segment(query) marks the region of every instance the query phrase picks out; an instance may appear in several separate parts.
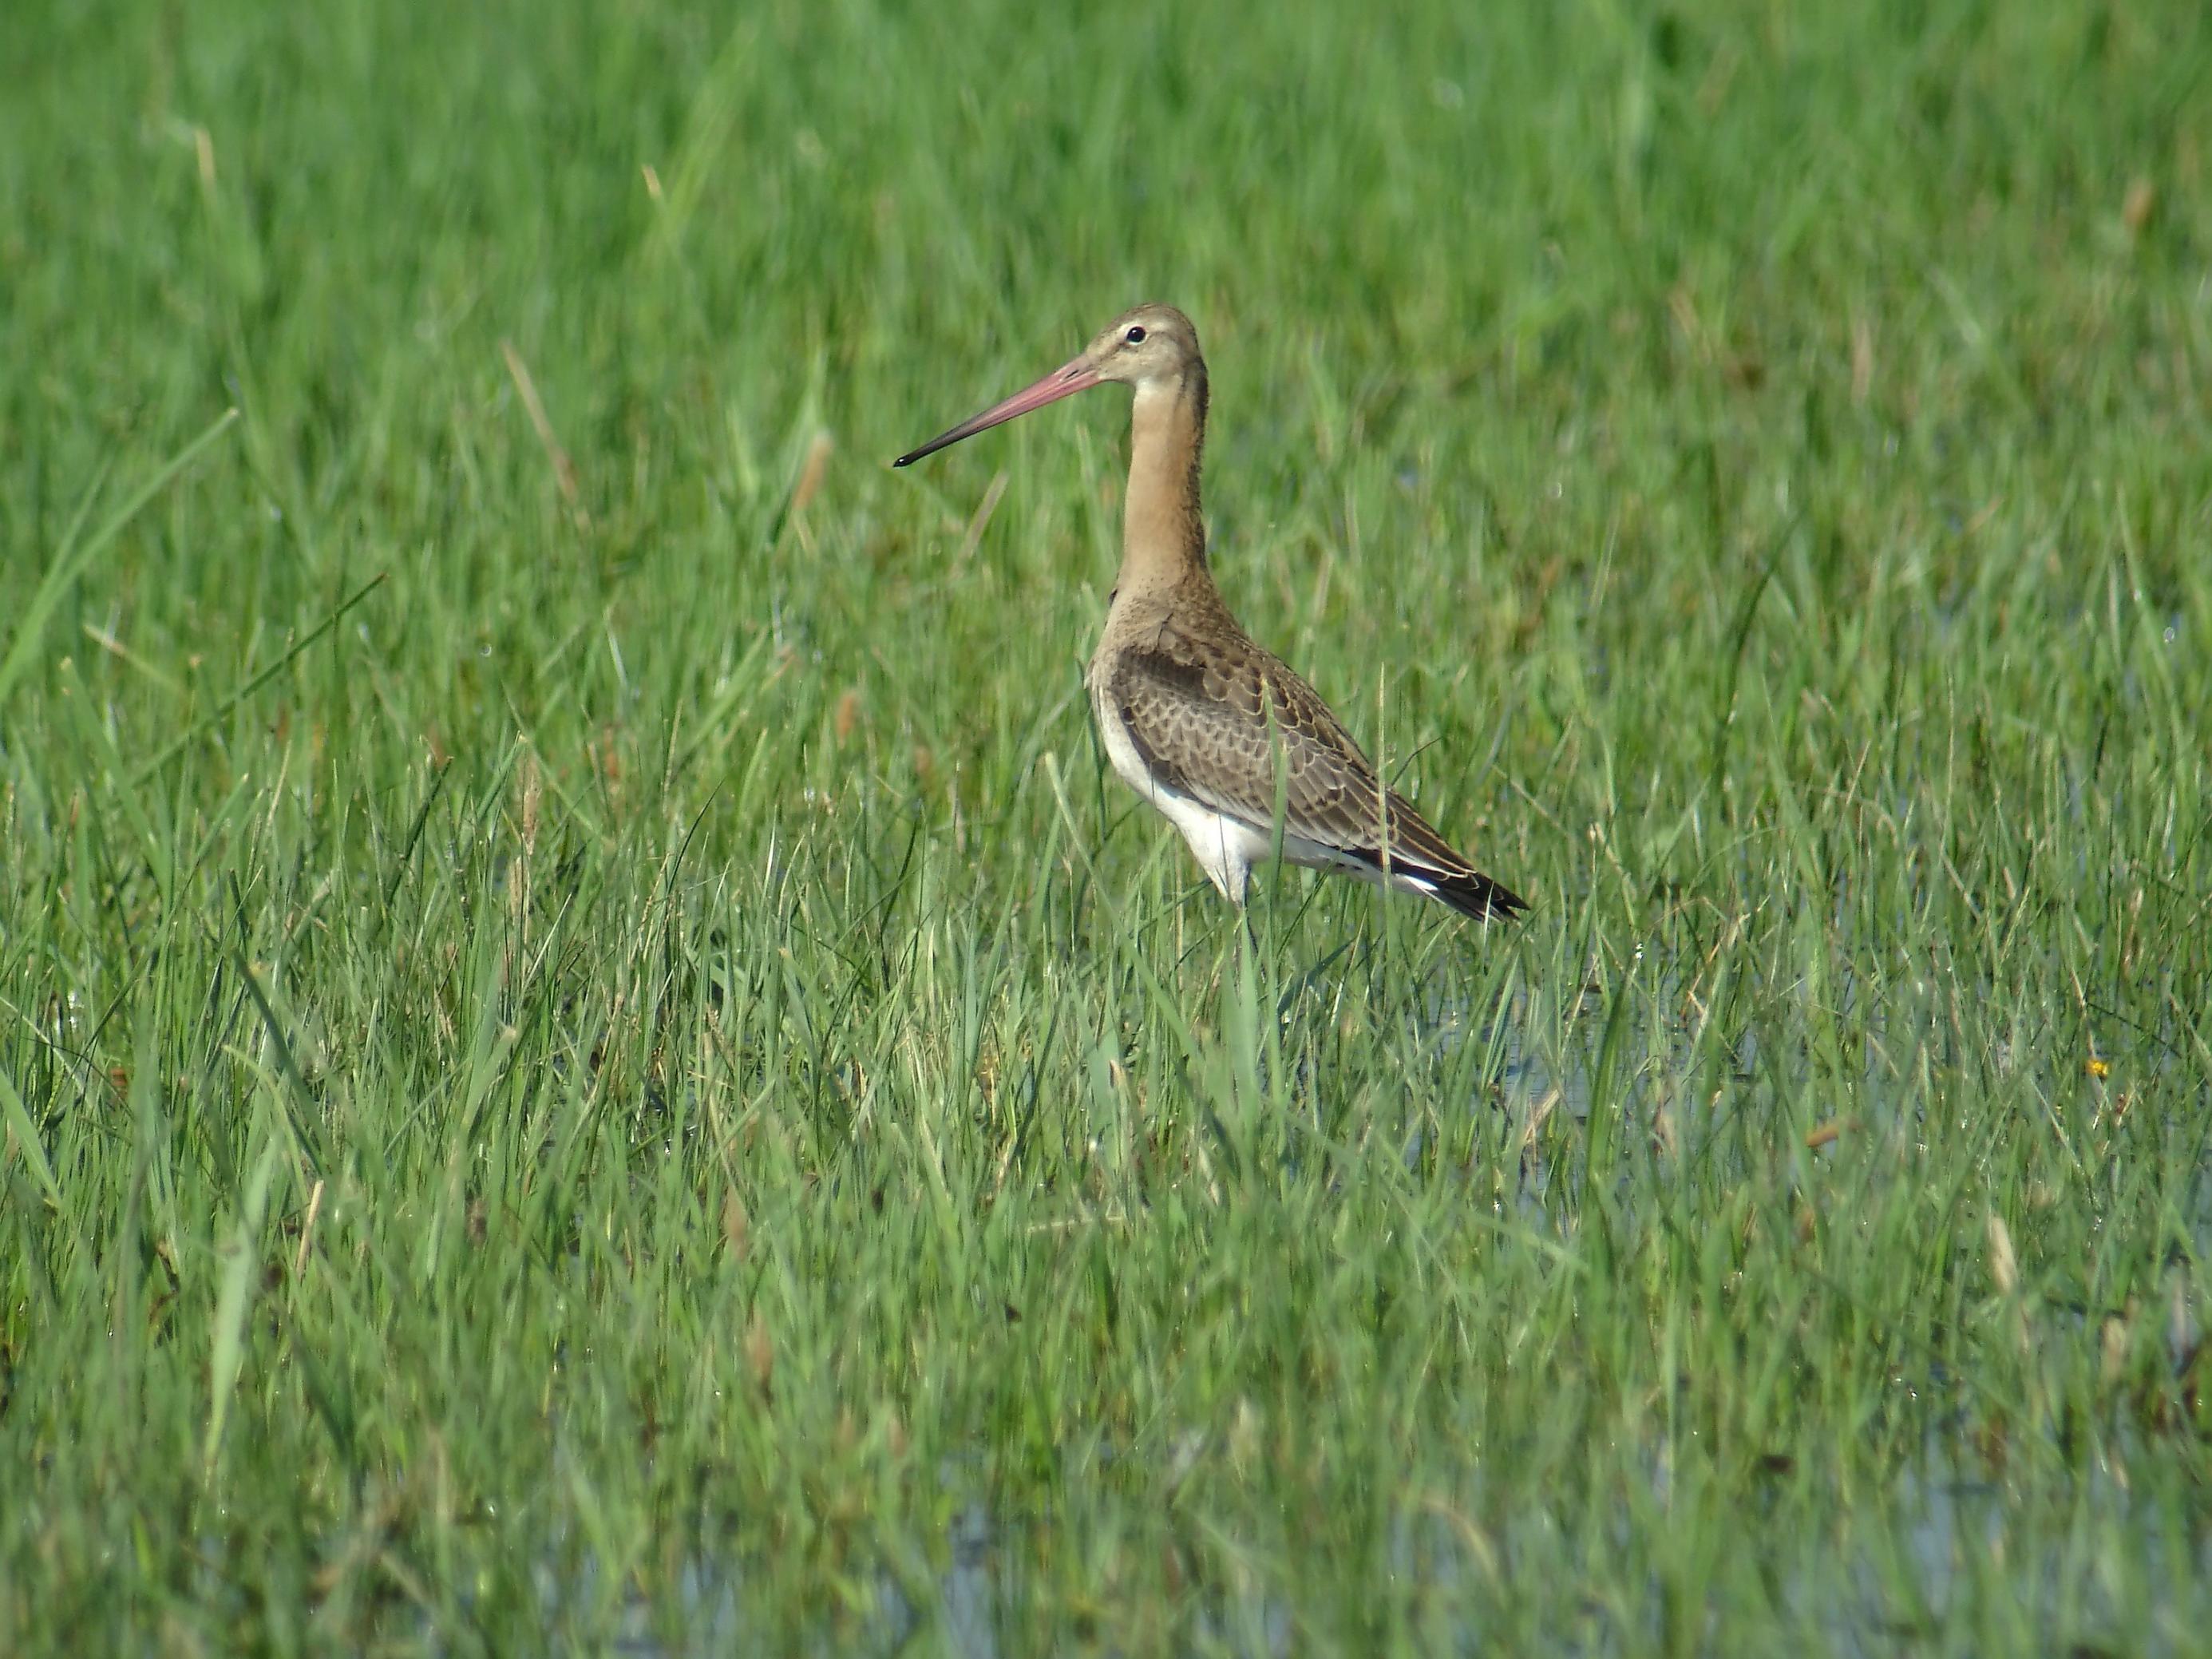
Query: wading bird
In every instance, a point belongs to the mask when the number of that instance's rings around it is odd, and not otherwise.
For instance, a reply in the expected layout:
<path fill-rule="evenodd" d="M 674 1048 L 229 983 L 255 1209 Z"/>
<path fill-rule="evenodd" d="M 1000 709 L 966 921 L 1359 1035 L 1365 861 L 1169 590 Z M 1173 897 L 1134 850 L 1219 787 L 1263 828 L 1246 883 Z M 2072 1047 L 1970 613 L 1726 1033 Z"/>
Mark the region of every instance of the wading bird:
<path fill-rule="evenodd" d="M 1273 856 L 1432 896 L 1475 919 L 1510 918 L 1526 902 L 1478 871 L 1379 777 L 1366 756 L 1316 693 L 1296 673 L 1249 637 L 1224 602 L 1208 568 L 1200 504 L 1201 455 L 1208 402 L 1206 371 L 1193 324 L 1175 307 L 1149 303 L 1122 314 L 1066 366 L 896 459 L 898 468 L 1058 399 L 1109 381 L 1134 388 L 1122 558 L 1103 635 L 1085 678 L 1099 730 L 1115 772 L 1176 825 L 1214 886 L 1241 906 L 1254 863 Z"/>

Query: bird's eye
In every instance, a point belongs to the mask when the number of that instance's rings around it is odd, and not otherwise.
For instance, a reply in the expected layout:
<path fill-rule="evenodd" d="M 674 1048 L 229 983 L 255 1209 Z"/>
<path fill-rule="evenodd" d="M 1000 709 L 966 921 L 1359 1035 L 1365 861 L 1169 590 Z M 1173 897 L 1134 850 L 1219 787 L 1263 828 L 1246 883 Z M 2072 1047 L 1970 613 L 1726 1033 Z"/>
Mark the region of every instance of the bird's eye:
<path fill-rule="evenodd" d="M 1133 325 L 1126 331 L 1125 343 L 1131 344 L 1141 343 L 1146 337 L 1146 331 L 1140 325 Z"/>

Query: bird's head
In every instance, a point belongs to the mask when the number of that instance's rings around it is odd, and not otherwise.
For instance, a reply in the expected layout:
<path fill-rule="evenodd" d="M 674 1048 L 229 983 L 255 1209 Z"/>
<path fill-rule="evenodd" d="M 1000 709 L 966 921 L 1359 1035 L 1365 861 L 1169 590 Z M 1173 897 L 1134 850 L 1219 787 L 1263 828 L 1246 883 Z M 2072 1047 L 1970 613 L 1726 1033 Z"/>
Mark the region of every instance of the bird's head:
<path fill-rule="evenodd" d="M 1162 303 L 1146 303 L 1128 310 L 1100 331 L 1079 356 L 1031 386 L 935 437 L 892 464 L 902 467 L 970 436 L 1075 393 L 1107 382 L 1130 385 L 1141 395 L 1154 388 L 1165 390 L 1181 386 L 1202 362 L 1194 327 L 1181 311 Z"/>

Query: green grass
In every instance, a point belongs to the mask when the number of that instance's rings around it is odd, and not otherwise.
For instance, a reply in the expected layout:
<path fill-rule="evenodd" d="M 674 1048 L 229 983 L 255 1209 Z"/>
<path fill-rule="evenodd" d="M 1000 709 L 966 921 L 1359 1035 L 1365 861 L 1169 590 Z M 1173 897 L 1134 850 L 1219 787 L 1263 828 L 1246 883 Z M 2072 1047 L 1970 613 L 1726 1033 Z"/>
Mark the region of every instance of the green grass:
<path fill-rule="evenodd" d="M 270 7 L 31 2 L 9 14 L 0 179 L 0 1648 L 11 1653 L 594 1650 L 623 1638 L 683 1651 L 2185 1653 L 2212 1622 L 2212 15 L 2197 4 L 1214 8 L 1141 2 L 1068 26 L 1021 3 Z M 1037 374 L 1138 298 L 1188 308 L 1215 369 L 1210 499 L 1224 590 L 1534 914 L 1505 933 L 1294 872 L 1265 885 L 1249 939 L 1163 826 L 1105 772 L 1079 679 L 1113 578 L 1123 409 L 1102 392 L 894 476 L 886 459 Z"/>

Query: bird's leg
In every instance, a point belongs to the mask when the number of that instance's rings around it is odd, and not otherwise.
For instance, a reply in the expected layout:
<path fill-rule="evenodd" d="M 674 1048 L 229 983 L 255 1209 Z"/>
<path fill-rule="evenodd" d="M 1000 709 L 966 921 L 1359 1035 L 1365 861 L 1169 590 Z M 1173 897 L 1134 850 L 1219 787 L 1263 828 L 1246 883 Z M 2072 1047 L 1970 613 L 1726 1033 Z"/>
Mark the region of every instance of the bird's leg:
<path fill-rule="evenodd" d="M 1257 927 L 1249 899 L 1249 881 L 1244 892 L 1240 894 L 1237 900 L 1237 913 L 1242 924 L 1247 946 L 1256 957 L 1261 946 Z"/>

